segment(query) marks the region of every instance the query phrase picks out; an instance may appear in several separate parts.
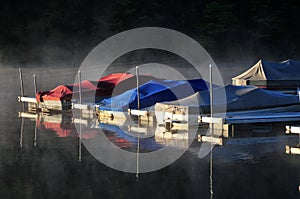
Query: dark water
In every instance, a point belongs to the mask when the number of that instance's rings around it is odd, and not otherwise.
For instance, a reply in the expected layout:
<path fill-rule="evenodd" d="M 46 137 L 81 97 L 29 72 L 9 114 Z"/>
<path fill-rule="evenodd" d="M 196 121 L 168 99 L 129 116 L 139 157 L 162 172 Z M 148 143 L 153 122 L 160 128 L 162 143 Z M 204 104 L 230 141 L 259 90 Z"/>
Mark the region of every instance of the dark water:
<path fill-rule="evenodd" d="M 22 110 L 16 98 L 19 93 L 18 76 L 16 69 L 1 70 L 1 86 L 0 153 L 0 198 L 209 198 L 213 195 L 213 198 L 299 198 L 300 172 L 300 155 L 294 155 L 286 154 L 285 145 L 296 146 L 299 142 L 299 138 L 295 135 L 285 135 L 283 126 L 275 127 L 267 125 L 263 128 L 257 127 L 240 132 L 236 137 L 224 140 L 223 146 L 214 146 L 212 157 L 212 174 L 210 170 L 210 154 L 202 159 L 197 157 L 202 143 L 195 142 L 177 161 L 162 169 L 154 172 L 140 174 L 138 182 L 135 174 L 120 172 L 106 166 L 95 159 L 82 145 L 80 151 L 78 135 L 75 128 L 67 122 L 60 124 L 49 119 L 47 123 L 30 119 L 24 119 L 23 133 L 21 134 L 22 119 L 18 117 L 18 111 Z M 107 136 L 114 142 L 116 146 L 130 150 L 136 148 L 136 143 L 127 140 L 113 132 L 106 131 Z M 40 78 L 40 86 L 44 88 L 55 86 L 51 79 L 51 74 L 42 71 L 34 70 Z M 65 78 L 77 72 L 71 68 L 68 73 L 55 75 L 55 82 L 72 82 L 72 78 Z M 28 76 L 24 83 L 31 84 L 32 70 L 26 71 Z M 158 142 L 156 148 L 162 146 L 164 142 Z M 91 138 L 94 134 L 90 132 L 86 139 Z M 28 86 L 28 94 L 34 89 Z M 210 189 L 212 184 L 212 194 Z"/>

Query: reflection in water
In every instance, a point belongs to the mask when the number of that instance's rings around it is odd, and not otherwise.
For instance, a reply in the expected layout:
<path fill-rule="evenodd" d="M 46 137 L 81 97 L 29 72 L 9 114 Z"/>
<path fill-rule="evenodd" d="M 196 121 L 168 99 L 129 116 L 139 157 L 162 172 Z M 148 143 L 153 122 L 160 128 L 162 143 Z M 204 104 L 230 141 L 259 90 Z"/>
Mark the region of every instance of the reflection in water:
<path fill-rule="evenodd" d="M 285 156 L 285 145 L 295 146 L 298 142 L 298 136 L 292 135 L 286 135 L 282 132 L 266 133 L 260 130 L 257 134 L 237 132 L 231 137 L 227 138 L 218 137 L 222 140 L 222 145 L 216 145 L 208 140 L 204 142 L 194 141 L 190 147 L 188 146 L 189 132 L 193 126 L 183 126 L 170 132 L 164 126 L 157 124 L 138 126 L 134 124 L 123 123 L 119 126 L 109 124 L 109 120 L 105 123 L 98 123 L 97 118 L 73 118 L 69 115 L 48 115 L 44 114 L 28 115 L 26 120 L 26 114 L 21 114 L 22 118 L 20 123 L 25 127 L 20 128 L 19 144 L 24 155 L 21 159 L 24 168 L 31 162 L 35 164 L 35 170 L 46 171 L 48 181 L 44 191 L 58 191 L 59 181 L 68 182 L 72 179 L 83 180 L 75 188 L 79 186 L 82 193 L 72 192 L 73 188 L 68 187 L 67 195 L 77 197 L 91 197 L 83 194 L 87 192 L 119 197 L 121 193 L 132 197 L 131 186 L 137 187 L 138 194 L 146 193 L 154 197 L 161 198 L 169 197 L 176 198 L 237 198 L 244 197 L 255 198 L 261 196 L 262 191 L 268 191 L 268 197 L 282 196 L 291 198 L 295 198 L 299 181 L 299 158 L 293 156 L 292 160 Z M 92 139 L 100 133 L 99 128 L 103 129 L 105 134 L 115 146 L 135 153 L 139 151 L 143 153 L 158 150 L 165 146 L 176 148 L 183 148 L 188 150 L 177 162 L 159 171 L 137 176 L 140 184 L 134 184 L 129 174 L 121 174 L 110 169 L 94 160 L 87 152 L 82 144 L 80 139 Z M 199 159 L 199 151 L 207 144 L 212 148 L 212 152 Z M 158 186 L 159 182 L 163 185 L 170 186 L 175 195 L 163 193 L 162 187 Z M 117 192 L 108 194 L 104 190 L 97 192 L 96 185 L 98 188 L 100 184 L 108 189 L 114 190 L 118 187 Z M 150 191 L 141 187 L 149 185 L 162 194 L 150 194 Z M 245 196 L 250 190 L 245 188 L 251 183 L 252 189 L 261 190 Z M 289 186 L 280 192 L 270 187 L 275 186 Z M 30 137 L 34 149 L 26 153 L 29 148 L 27 143 Z M 198 129 L 199 134 L 206 135 L 207 127 Z M 72 170 L 79 174 L 80 178 L 75 177 L 70 173 Z M 79 123 L 81 130 L 77 131 L 73 123 Z M 104 178 L 101 182 L 93 180 L 96 176 Z M 49 173 L 48 168 L 55 168 L 54 174 Z M 32 154 L 41 154 L 44 158 L 37 158 Z M 184 188 L 180 188 L 182 185 L 181 181 L 186 181 Z M 39 182 L 36 172 L 33 178 Z M 271 182 L 268 176 L 275 174 Z M 119 180 L 125 176 L 126 181 Z M 76 153 L 79 159 L 73 158 Z M 84 175 L 93 176 L 95 177 L 84 177 Z M 282 177 L 274 178 L 277 174 Z M 85 172 L 78 170 L 83 168 Z M 197 190 L 199 186 L 203 188 Z M 56 196 L 52 192 L 51 196 Z M 90 188 L 83 185 L 91 186 Z"/>

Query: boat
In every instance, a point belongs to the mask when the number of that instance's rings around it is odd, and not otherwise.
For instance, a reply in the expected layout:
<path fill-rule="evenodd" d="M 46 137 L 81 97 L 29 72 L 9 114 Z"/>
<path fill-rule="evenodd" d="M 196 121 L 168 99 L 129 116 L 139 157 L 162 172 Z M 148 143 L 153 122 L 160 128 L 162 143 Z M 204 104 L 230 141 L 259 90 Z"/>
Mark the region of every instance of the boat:
<path fill-rule="evenodd" d="M 38 109 L 44 111 L 58 111 L 69 110 L 72 108 L 72 104 L 80 103 L 93 103 L 98 102 L 105 98 L 120 94 L 132 88 L 136 87 L 136 76 L 132 74 L 128 73 L 114 73 L 101 78 L 97 81 L 84 80 L 79 83 L 72 84 L 66 85 L 60 85 L 49 91 L 39 91 L 36 95 L 35 99 L 28 97 L 19 97 L 19 101 L 28 103 L 31 110 L 35 111 Z M 145 83 L 151 80 L 159 80 L 158 78 L 148 75 L 140 75 L 138 80 L 142 83 Z"/>
<path fill-rule="evenodd" d="M 300 85 L 300 62 L 290 59 L 279 63 L 260 60 L 252 67 L 238 76 L 232 78 L 232 85 L 251 85 L 271 90 L 276 90 L 284 92 L 289 92 L 295 93 L 297 89 Z"/>
<path fill-rule="evenodd" d="M 293 112 L 300 111 L 300 107 L 299 96 L 287 94 L 275 91 L 267 90 L 253 86 L 243 86 L 225 85 L 227 86 L 213 89 L 214 96 L 219 96 L 223 93 L 225 98 L 215 97 L 213 101 L 213 105 L 214 117 L 227 117 L 232 119 L 236 116 L 252 116 L 255 120 L 255 116 L 260 116 L 268 114 L 274 115 L 287 112 Z M 167 119 L 171 119 L 174 121 L 197 123 L 199 115 L 206 115 L 210 114 L 210 94 L 208 90 L 204 91 L 201 91 L 180 100 L 161 103 L 157 103 L 155 106 L 155 112 L 157 121 L 162 122 Z"/>
<path fill-rule="evenodd" d="M 116 111 L 127 112 L 128 109 L 145 109 L 150 107 L 154 105 L 158 102 L 162 102 L 171 101 L 184 98 L 193 94 L 199 91 L 207 90 L 207 86 L 205 81 L 201 79 L 196 79 L 192 80 L 152 80 L 136 88 L 127 91 L 122 94 L 109 98 L 102 100 L 99 104 L 99 110 L 105 110 Z"/>

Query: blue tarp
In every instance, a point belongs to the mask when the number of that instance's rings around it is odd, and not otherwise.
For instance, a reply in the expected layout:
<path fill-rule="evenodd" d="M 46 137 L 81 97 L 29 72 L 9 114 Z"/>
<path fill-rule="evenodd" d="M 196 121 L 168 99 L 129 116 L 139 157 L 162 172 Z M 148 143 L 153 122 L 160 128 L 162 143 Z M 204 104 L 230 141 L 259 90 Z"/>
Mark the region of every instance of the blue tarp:
<path fill-rule="evenodd" d="M 289 60 L 278 63 L 265 61 L 261 60 L 252 67 L 243 73 L 233 78 L 232 79 L 233 84 L 238 85 L 246 85 L 246 81 L 249 80 L 259 81 L 264 80 L 277 80 L 275 81 L 282 80 L 300 80 L 300 63 L 299 61 Z"/>
<path fill-rule="evenodd" d="M 274 91 L 266 90 L 253 86 L 238 86 L 228 85 L 224 87 L 215 88 L 213 92 L 215 96 L 220 96 L 214 98 L 214 109 L 218 110 L 220 106 L 221 107 L 227 107 L 227 111 L 252 110 L 262 109 L 266 108 L 279 107 L 291 105 L 299 104 L 299 97 L 295 95 L 290 95 L 279 92 Z M 163 104 L 172 104 L 177 105 L 188 106 L 201 109 L 201 112 L 209 113 L 210 105 L 210 96 L 209 91 L 202 91 L 183 99 L 171 102 L 167 102 Z M 223 92 L 223 95 L 219 94 Z M 159 107 L 159 104 L 155 105 Z"/>
<path fill-rule="evenodd" d="M 299 80 L 300 78 L 300 61 L 288 60 L 280 63 L 276 63 L 264 61 L 262 61 L 263 69 L 265 73 L 267 80 Z"/>
<path fill-rule="evenodd" d="M 171 101 L 184 98 L 193 94 L 196 92 L 206 90 L 208 89 L 205 81 L 201 79 L 196 79 L 192 80 L 152 80 L 144 84 L 139 87 L 140 97 L 140 109 L 155 105 L 155 103 L 160 102 Z M 124 93 L 111 98 L 105 99 L 99 103 L 100 107 L 98 108 L 101 110 L 127 111 L 128 108 L 133 109 L 138 109 L 138 104 L 137 88 L 125 92 Z"/>

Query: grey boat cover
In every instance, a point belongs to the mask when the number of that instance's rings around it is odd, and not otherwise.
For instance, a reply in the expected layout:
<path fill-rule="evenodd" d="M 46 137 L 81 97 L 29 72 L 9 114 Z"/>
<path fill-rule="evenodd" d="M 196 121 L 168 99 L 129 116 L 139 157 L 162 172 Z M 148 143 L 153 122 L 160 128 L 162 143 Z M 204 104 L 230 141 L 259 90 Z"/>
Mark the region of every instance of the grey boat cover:
<path fill-rule="evenodd" d="M 282 107 L 292 105 L 300 105 L 299 96 L 295 95 L 290 95 L 275 91 L 266 90 L 253 86 L 241 86 L 227 85 L 227 86 L 213 89 L 213 93 L 214 97 L 213 102 L 214 113 L 227 111 L 228 112 L 235 111 L 256 110 L 269 108 Z M 159 106 L 168 105 L 183 106 L 187 106 L 192 109 L 198 109 L 200 113 L 210 113 L 210 95 L 208 90 L 204 91 L 198 92 L 188 97 L 179 100 L 168 102 L 161 103 L 157 103 L 155 109 L 159 111 Z"/>
<path fill-rule="evenodd" d="M 237 76 L 232 78 L 232 84 L 237 85 L 247 85 L 247 80 L 296 80 L 300 80 L 300 62 L 298 61 L 292 60 L 288 60 L 278 63 L 259 60 L 255 65 L 243 73 Z"/>

